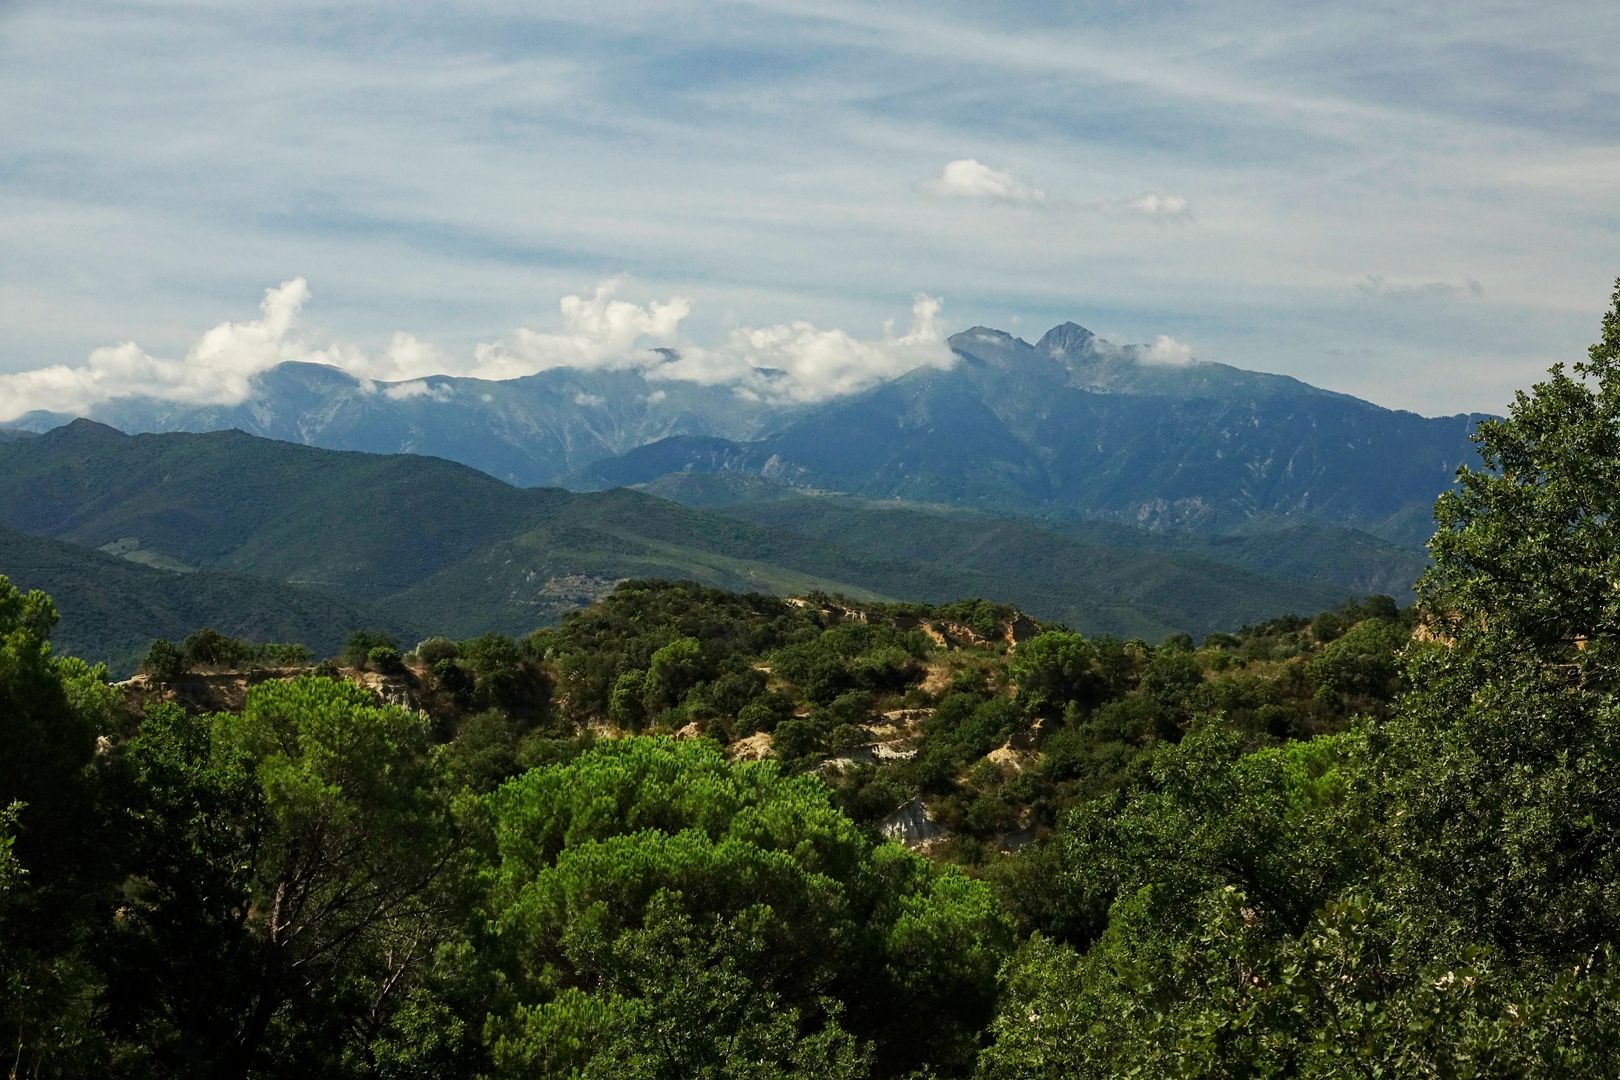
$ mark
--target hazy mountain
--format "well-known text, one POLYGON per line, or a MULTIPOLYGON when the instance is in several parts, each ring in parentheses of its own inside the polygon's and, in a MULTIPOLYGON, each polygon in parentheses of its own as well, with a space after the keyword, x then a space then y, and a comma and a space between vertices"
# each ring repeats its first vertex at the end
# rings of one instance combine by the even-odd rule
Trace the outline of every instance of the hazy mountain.
POLYGON ((493 629, 516 633, 551 622, 563 611, 589 603, 627 577, 685 578, 725 587, 787 594, 819 589, 863 598, 954 599, 978 595, 1004 598, 1043 618, 1061 619, 1088 631, 1157 638, 1182 629, 1197 634, 1294 611, 1328 608, 1356 590, 1331 582, 1290 580, 1191 553, 1133 549, 1015 521, 826 505, 745 520, 625 490, 580 494, 553 489, 520 489, 453 462, 428 457, 329 451, 232 432, 130 435, 80 420, 36 438, 0 445, 0 524, 169 569, 248 574, 325 593, 384 614, 389 624, 462 635, 493 629))
MULTIPOLYGON (((238 430, 265 437, 334 449, 446 457, 522 486, 547 483, 590 463, 672 435, 699 434, 745 439, 770 431, 797 413, 737 397, 730 389, 649 377, 638 371, 587 371, 562 367, 507 381, 438 376, 398 383, 376 383, 331 367, 306 363, 285 363, 254 376, 252 397, 235 406, 198 406, 154 399, 124 399, 92 408, 91 418, 129 433, 238 430)), ((36 412, 14 422, 19 429, 48 430, 74 418, 36 412)))
MULTIPOLYGON (((815 408, 776 405, 724 388, 658 378, 658 371, 553 369, 507 382, 437 376, 405 383, 374 383, 325 366, 289 362, 256 376, 252 397, 236 407, 199 407, 152 400, 123 400, 94 409, 94 418, 129 432, 229 429, 334 449, 427 454, 453 459, 519 485, 561 483, 580 489, 640 484, 677 471, 732 471, 809 487, 1063 518, 1107 518, 1136 524, 1226 531, 1261 517, 1348 523, 1412 545, 1428 535, 1431 502, 1473 452, 1466 437, 1478 415, 1429 419, 1310 386, 1292 378, 1192 360, 1169 349, 1108 344, 1077 324, 1065 322, 1033 344, 978 326, 949 339, 960 362, 947 371, 929 367, 815 408)), ((67 419, 34 413, 15 426, 43 431, 67 419)))
POLYGON ((832 402, 753 442, 677 437, 647 446, 582 470, 571 479, 576 487, 642 484, 678 471, 728 471, 819 489, 1064 518, 1106 518, 1139 525, 1228 530, 1261 518, 1350 524, 1411 545, 1429 535, 1432 502, 1474 452, 1468 438, 1477 414, 1430 419, 1309 386, 1294 379, 1194 361, 1163 363, 1147 348, 1110 346, 1073 323, 1054 328, 1035 345, 981 326, 950 339, 961 362, 949 370, 920 369, 860 394, 832 402))

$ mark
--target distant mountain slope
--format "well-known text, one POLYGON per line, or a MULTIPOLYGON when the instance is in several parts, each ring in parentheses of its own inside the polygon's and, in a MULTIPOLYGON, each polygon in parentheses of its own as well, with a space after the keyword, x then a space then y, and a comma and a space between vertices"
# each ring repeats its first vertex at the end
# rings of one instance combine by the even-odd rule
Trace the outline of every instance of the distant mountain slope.
MULTIPOLYGON (((526 630, 601 596, 620 578, 658 573, 732 588, 829 589, 873 596, 856 583, 757 563, 731 533, 759 529, 631 492, 574 495, 557 489, 518 489, 457 463, 420 456, 328 451, 231 432, 129 436, 90 421, 78 421, 34 439, 0 446, 0 523, 163 566, 247 573, 392 605, 443 631, 526 630)), ((772 546, 751 536, 755 550, 772 546)))
POLYGON ((453 462, 424 457, 328 451, 230 432, 131 436, 82 420, 33 439, 0 445, 0 523, 162 566, 253 574, 372 604, 396 623, 456 634, 526 631, 597 598, 625 577, 690 578, 720 587, 786 593, 818 589, 860 597, 943 601, 976 595, 1004 597, 1048 619, 1063 619, 1085 630, 1157 638, 1182 629, 1199 634, 1279 613, 1332 606, 1353 591, 1332 583, 1287 581, 1187 555, 1100 544, 1019 523, 842 508, 761 513, 747 520, 623 490, 578 495, 552 489, 518 489, 453 462))
MULTIPOLYGON (((926 504, 805 494, 798 489, 753 476, 730 473, 673 472, 641 489, 685 505, 719 510, 733 517, 766 525, 791 521, 797 531, 838 536, 841 543, 857 549, 871 546, 865 524, 879 515, 904 516, 927 515, 928 531, 952 538, 1011 532, 1024 537, 1014 544, 1021 551, 1042 550, 1048 554, 1030 564, 1043 567, 1079 557, 1082 550, 1153 553, 1235 568, 1265 578, 1365 594, 1386 594, 1404 601, 1428 561, 1422 552, 1388 543, 1361 531, 1341 526, 1264 521, 1243 532, 1210 536, 1184 531, 1155 531, 1107 521, 1070 522, 1007 517, 926 504), (1074 546, 1060 555, 1063 545, 1074 546)), ((1010 581, 1002 591, 1018 587, 1010 581)))
MULTIPOLYGON (((773 429, 801 410, 783 410, 739 398, 727 388, 649 378, 637 371, 587 371, 560 367, 522 378, 500 381, 440 376, 398 383, 375 383, 323 365, 289 361, 253 377, 253 396, 236 406, 194 406, 152 399, 123 399, 91 409, 91 418, 130 433, 232 430, 331 449, 386 453, 415 453, 448 458, 522 486, 549 483, 589 463, 665 437, 688 434, 751 438, 773 429)), ((35 413, 17 420, 15 427, 44 430, 61 425, 74 417, 35 413)))
MULTIPOLYGON (((1072 322, 1055 327, 1033 345, 997 330, 977 326, 949 339, 959 363, 947 370, 928 367, 814 408, 661 377, 656 358, 647 371, 555 368, 505 382, 437 376, 401 383, 375 383, 320 364, 286 363, 255 376, 251 397, 236 406, 196 406, 129 398, 95 407, 93 418, 129 432, 239 430, 322 448, 444 456, 518 485, 562 484, 579 490, 642 484, 675 471, 734 471, 817 488, 1070 519, 1110 519, 1141 525, 1227 531, 1259 517, 1349 524, 1413 546, 1426 537, 1431 503, 1473 453, 1467 437, 1478 415, 1429 418, 1384 408, 1292 379, 1178 356, 1173 349, 1112 345, 1072 322)), ((71 418, 33 413, 12 426, 44 431, 71 418)))
POLYGON ((203 572, 183 574, 153 569, 89 549, 0 527, 0 572, 21 589, 40 589, 51 595, 62 620, 51 636, 58 652, 107 663, 116 676, 131 673, 154 638, 166 637, 176 641, 205 626, 255 641, 299 642, 323 656, 336 652, 348 634, 360 628, 386 631, 415 641, 418 629, 394 614, 310 590, 245 575, 203 572))
POLYGON ((1474 453, 1468 437, 1479 415, 1431 419, 1387 409, 1283 377, 1193 361, 1174 365, 1153 362, 1149 350, 1109 346, 1074 324, 1064 324, 1034 346, 998 331, 977 327, 950 339, 962 362, 949 370, 920 369, 870 390, 823 406, 770 436, 748 443, 689 438, 665 440, 591 466, 574 476, 575 485, 644 484, 675 471, 730 471, 821 489, 1070 519, 1102 518, 1142 525, 1228 530, 1258 518, 1347 523, 1412 546, 1427 538, 1433 501, 1474 453))

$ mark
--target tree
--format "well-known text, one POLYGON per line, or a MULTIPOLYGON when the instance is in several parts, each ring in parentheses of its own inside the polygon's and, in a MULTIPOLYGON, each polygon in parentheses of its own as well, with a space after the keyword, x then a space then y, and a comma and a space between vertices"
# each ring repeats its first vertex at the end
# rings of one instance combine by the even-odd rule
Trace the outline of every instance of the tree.
MULTIPOLYGON (((1589 360, 1518 395, 1507 417, 1479 425, 1482 468, 1460 470, 1457 489, 1438 500, 1432 565, 1419 586, 1423 639, 1404 650, 1406 692, 1387 721, 1372 719, 1347 734, 1231 758, 1201 726, 1154 758, 1150 783, 1076 813, 1064 825, 1052 871, 1065 879, 1065 902, 1043 895, 1041 915, 1083 952, 1037 936, 1007 969, 996 1044, 981 1061, 986 1076, 1229 1075, 1598 1077, 1611 1074, 1620 1043, 1620 969, 1612 946, 1620 899, 1620 560, 1620 285, 1589 360)), ((1333 697, 1388 690, 1399 627, 1388 601, 1370 600, 1309 668, 1333 697)))
POLYGON ((250 691, 240 714, 195 718, 172 706, 155 708, 129 747, 130 807, 140 875, 115 934, 116 1021, 162 1070, 228 1075, 319 1071, 341 1059, 364 1060, 405 1009, 418 1009, 443 950, 456 946, 457 871, 465 854, 429 754, 427 718, 385 705, 350 683, 307 676, 259 684, 250 691))
POLYGON ((189 666, 234 667, 246 662, 252 655, 251 646, 211 628, 204 628, 188 636, 182 644, 181 649, 189 666))
POLYGON ((49 598, 37 591, 23 594, 0 575, 0 842, 7 881, 0 899, 0 1027, 18 1075, 92 1074, 98 1071, 100 1034, 92 1020, 101 990, 86 929, 105 918, 120 859, 103 812, 96 759, 97 736, 116 731, 117 693, 105 684, 105 670, 53 655, 47 638, 58 617, 49 598))
POLYGON ((1105 699, 1107 688, 1096 647, 1078 634, 1060 631, 1047 631, 1021 644, 1009 664, 1009 675, 1017 686, 1020 701, 1031 714, 1060 714, 1070 701, 1086 711, 1105 699))
POLYGON ((1483 467, 1460 472, 1458 488, 1439 501, 1431 567, 1419 585, 1430 645, 1412 654, 1408 679, 1414 690, 1390 732, 1396 805, 1407 823, 1399 835, 1403 885, 1414 904, 1426 894, 1447 935, 1509 951, 1575 960, 1609 937, 1620 916, 1620 802, 1612 796, 1620 770, 1620 289, 1619 283, 1599 341, 1571 375, 1557 365, 1547 380, 1518 395, 1505 419, 1481 423, 1476 433, 1483 467))
POLYGON ((520 959, 521 1006, 505 1019, 499 1056, 512 1073, 581 1069, 588 1075, 704 1076, 785 1075, 818 1061, 811 1074, 850 1075, 868 1043, 887 1072, 926 1064, 959 1072, 970 1064, 1007 938, 1007 927, 988 889, 889 845, 877 846, 835 807, 827 787, 809 776, 784 776, 769 762, 730 766, 708 741, 636 738, 598 746, 566 764, 532 770, 504 785, 487 800, 497 853, 489 905, 496 929, 520 959), (729 1047, 754 1047, 756 1073, 727 1063, 729 1047))
POLYGON ((159 685, 168 686, 176 682, 186 669, 186 661, 182 652, 166 639, 156 639, 151 645, 141 665, 141 670, 159 685))
POLYGON ((709 667, 703 655, 701 643, 694 638, 684 636, 660 648, 652 654, 644 681, 644 694, 649 713, 677 705, 689 690, 708 677, 709 667))
POLYGON ((399 652, 399 642, 397 638, 380 632, 365 630, 359 630, 350 634, 338 658, 344 665, 357 669, 364 669, 372 651, 381 648, 399 652))

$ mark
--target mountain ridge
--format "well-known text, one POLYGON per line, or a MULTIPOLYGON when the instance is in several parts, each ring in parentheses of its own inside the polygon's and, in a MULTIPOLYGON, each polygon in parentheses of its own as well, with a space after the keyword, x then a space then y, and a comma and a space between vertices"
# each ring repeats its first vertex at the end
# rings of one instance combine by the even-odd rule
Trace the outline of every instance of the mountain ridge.
POLYGON ((443 458, 325 450, 233 432, 129 435, 81 420, 37 438, 0 445, 0 524, 167 569, 250 575, 388 611, 394 625, 427 626, 444 634, 523 633, 602 596, 625 578, 681 578, 725 588, 786 594, 820 591, 866 599, 907 598, 939 603, 975 595, 1005 595, 1038 617, 1068 621, 1089 631, 1155 639, 1181 631, 1200 633, 1269 617, 1285 610, 1320 610, 1354 594, 1346 584, 1271 575, 1207 559, 1207 553, 1136 550, 1014 522, 973 522, 949 517, 847 516, 833 528, 788 516, 760 520, 682 505, 629 489, 577 494, 553 488, 518 488, 443 458))
MULTIPOLYGON (((501 382, 445 376, 379 384, 321 365, 288 362, 255 376, 255 396, 235 407, 191 407, 125 400, 96 410, 103 421, 128 431, 227 428, 326 448, 442 456, 520 486, 560 485, 582 490, 649 484, 668 471, 744 472, 800 487, 956 505, 1056 520, 1108 520, 1217 534, 1270 518, 1345 524, 1416 548, 1427 536, 1427 509, 1474 453, 1467 436, 1482 414, 1423 417, 1277 375, 1197 359, 1173 344, 1115 346, 1074 321, 1049 329, 1034 345, 1003 331, 977 325, 948 338, 955 365, 919 367, 858 392, 815 404, 777 405, 729 388, 660 378, 652 371, 555 368, 501 382)), ((54 419, 35 415, 21 426, 47 427, 54 419)))

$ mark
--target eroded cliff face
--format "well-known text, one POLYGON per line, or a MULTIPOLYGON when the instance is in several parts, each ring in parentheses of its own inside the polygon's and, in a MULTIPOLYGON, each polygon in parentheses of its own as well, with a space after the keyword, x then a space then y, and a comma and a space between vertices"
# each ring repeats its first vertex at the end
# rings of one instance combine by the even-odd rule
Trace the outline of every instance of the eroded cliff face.
POLYGON ((867 608, 809 597, 793 597, 784 601, 790 605, 814 611, 828 626, 843 622, 867 623, 884 622, 902 630, 919 630, 940 648, 953 649, 1001 645, 1009 650, 1040 632, 1040 623, 1021 612, 1013 612, 1010 617, 998 620, 988 634, 964 623, 945 619, 928 619, 905 613, 875 612, 867 608))
MULTIPOLYGON (((264 682, 291 679, 314 672, 314 667, 300 667, 258 667, 242 670, 185 672, 168 685, 160 685, 145 674, 138 674, 118 684, 132 713, 140 717, 152 703, 173 702, 192 712, 240 712, 250 688, 264 682)), ((426 711, 427 694, 418 672, 406 668, 394 673, 379 673, 338 667, 337 676, 373 692, 380 703, 399 706, 413 712, 426 711)))

